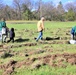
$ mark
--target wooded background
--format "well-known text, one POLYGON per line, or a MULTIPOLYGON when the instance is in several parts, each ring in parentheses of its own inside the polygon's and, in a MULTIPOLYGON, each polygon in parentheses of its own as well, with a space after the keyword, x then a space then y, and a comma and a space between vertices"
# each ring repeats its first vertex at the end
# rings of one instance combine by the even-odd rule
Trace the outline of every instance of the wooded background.
POLYGON ((0 0, 0 19, 3 18, 5 18, 7 20, 36 20, 41 19, 39 18, 43 16, 47 19, 45 20, 54 21, 76 21, 76 1, 71 3, 71 2, 64 5, 63 6, 62 2, 58 2, 60 3, 57 5, 56 5, 52 2, 44 2, 41 0, 35 0, 37 1, 33 0, 13 0, 12 5, 6 5, 5 2, 4 4, 2 0, 0 0))

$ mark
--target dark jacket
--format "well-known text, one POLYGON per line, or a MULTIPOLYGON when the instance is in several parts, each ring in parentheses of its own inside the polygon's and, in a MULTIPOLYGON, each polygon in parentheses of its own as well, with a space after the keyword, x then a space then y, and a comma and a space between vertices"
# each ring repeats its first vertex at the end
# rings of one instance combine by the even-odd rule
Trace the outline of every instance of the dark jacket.
POLYGON ((14 28, 11 28, 10 33, 9 37, 10 35, 10 38, 14 38, 15 36, 14 28))

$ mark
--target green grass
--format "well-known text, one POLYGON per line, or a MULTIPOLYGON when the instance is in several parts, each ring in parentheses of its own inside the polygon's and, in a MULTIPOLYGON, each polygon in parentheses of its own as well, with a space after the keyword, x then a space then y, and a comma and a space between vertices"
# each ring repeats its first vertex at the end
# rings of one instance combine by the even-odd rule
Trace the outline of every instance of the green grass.
POLYGON ((0 71, 0 75, 2 75, 3 71, 1 69, 0 71))
POLYGON ((76 67, 74 66, 70 66, 69 64, 69 66, 65 68, 61 68, 57 67, 56 68, 47 66, 42 66, 41 68, 33 70, 25 69, 26 68, 16 69, 17 73, 13 74, 14 75, 32 75, 30 74, 35 75, 75 75, 76 73, 76 67))
MULTIPOLYGON (((36 58, 42 56, 42 57, 47 55, 50 54, 50 55, 60 53, 60 54, 67 53, 76 53, 76 45, 66 44, 67 43, 63 44, 48 44, 53 41, 59 42, 62 41, 69 41, 71 36, 70 37, 70 31, 73 26, 75 26, 76 22, 54 22, 48 21, 46 22, 45 23, 45 27, 44 36, 43 34, 44 38, 49 37, 59 37, 57 36, 64 38, 62 37, 66 37, 69 39, 65 40, 67 39, 59 40, 55 40, 45 41, 44 40, 45 44, 42 44, 38 42, 36 46, 25 46, 14 48, 10 48, 8 49, 15 52, 19 52, 23 54, 39 50, 43 50, 47 52, 44 53, 36 54, 31 55, 27 57, 22 56, 19 54, 12 57, 4 58, 6 59, 0 58, 0 64, 5 63, 11 60, 12 59, 18 61, 22 61, 27 59, 28 58, 32 58, 32 57, 36 58), (48 50, 53 50, 53 52, 48 52, 48 50), (69 35, 66 35, 66 31, 69 34, 69 35)), ((15 28, 15 31, 16 35, 15 40, 19 39, 20 37, 25 41, 12 43, 11 42, 7 44, 4 45, 9 46, 13 45, 16 46, 17 46, 21 44, 33 43, 37 43, 36 42, 33 38, 38 36, 37 27, 37 23, 36 21, 34 22, 26 22, 22 24, 20 23, 7 22, 7 25, 10 29, 11 27, 15 28), (30 40, 27 40, 28 39, 30 40)), ((40 67, 39 69, 31 70, 28 68, 27 70, 27 68, 23 66, 22 68, 17 68, 14 70, 18 72, 16 73, 11 74, 14 75, 75 75, 76 73, 76 65, 69 65, 68 63, 64 63, 68 65, 67 66, 66 68, 58 67, 49 67, 48 65, 40 67)), ((2 75, 3 71, 1 69, 0 71, 0 75, 2 75)), ((7 41, 9 39, 8 37, 7 41)), ((1 41, 0 43, 1 45, 1 41)))

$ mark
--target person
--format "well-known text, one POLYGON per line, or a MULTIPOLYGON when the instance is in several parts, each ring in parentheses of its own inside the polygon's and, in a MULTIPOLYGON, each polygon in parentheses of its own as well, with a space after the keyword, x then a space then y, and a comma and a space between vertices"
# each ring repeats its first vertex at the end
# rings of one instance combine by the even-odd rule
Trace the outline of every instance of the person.
POLYGON ((45 18, 43 16, 39 22, 38 20, 37 26, 39 34, 36 40, 36 43, 40 38, 42 41, 43 37, 43 33, 44 27, 44 22, 45 18))
POLYGON ((12 29, 9 31, 9 36, 10 38, 7 42, 7 43, 11 41, 14 43, 14 39, 15 35, 14 28, 10 28, 12 29))
POLYGON ((2 43, 6 42, 6 36, 7 38, 6 31, 6 26, 3 26, 2 29, 2 43))
POLYGON ((74 26, 73 28, 72 26, 71 33, 71 38, 72 40, 76 40, 76 26, 74 26))
POLYGON ((3 19, 0 21, 0 38, 2 41, 3 44, 3 40, 5 37, 6 29, 6 25, 5 18, 1 18, 3 19))
POLYGON ((5 18, 2 18, 0 22, 0 31, 2 31, 2 28, 5 27, 6 27, 6 25, 5 18))

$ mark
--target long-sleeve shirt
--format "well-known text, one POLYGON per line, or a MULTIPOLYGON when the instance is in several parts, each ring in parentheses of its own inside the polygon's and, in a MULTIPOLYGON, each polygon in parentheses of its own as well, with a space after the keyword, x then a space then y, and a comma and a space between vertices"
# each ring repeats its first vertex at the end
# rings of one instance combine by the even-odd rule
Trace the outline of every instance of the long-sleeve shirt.
POLYGON ((10 38, 14 38, 15 36, 15 32, 10 30, 10 35, 9 33, 10 38))
POLYGON ((74 26, 71 31, 71 34, 76 34, 76 26, 74 26))
POLYGON ((2 30, 3 26, 5 27, 6 26, 6 22, 4 21, 0 21, 0 32, 2 30))
POLYGON ((44 30, 44 23, 41 19, 40 21, 38 21, 37 25, 38 31, 40 31, 44 30))

